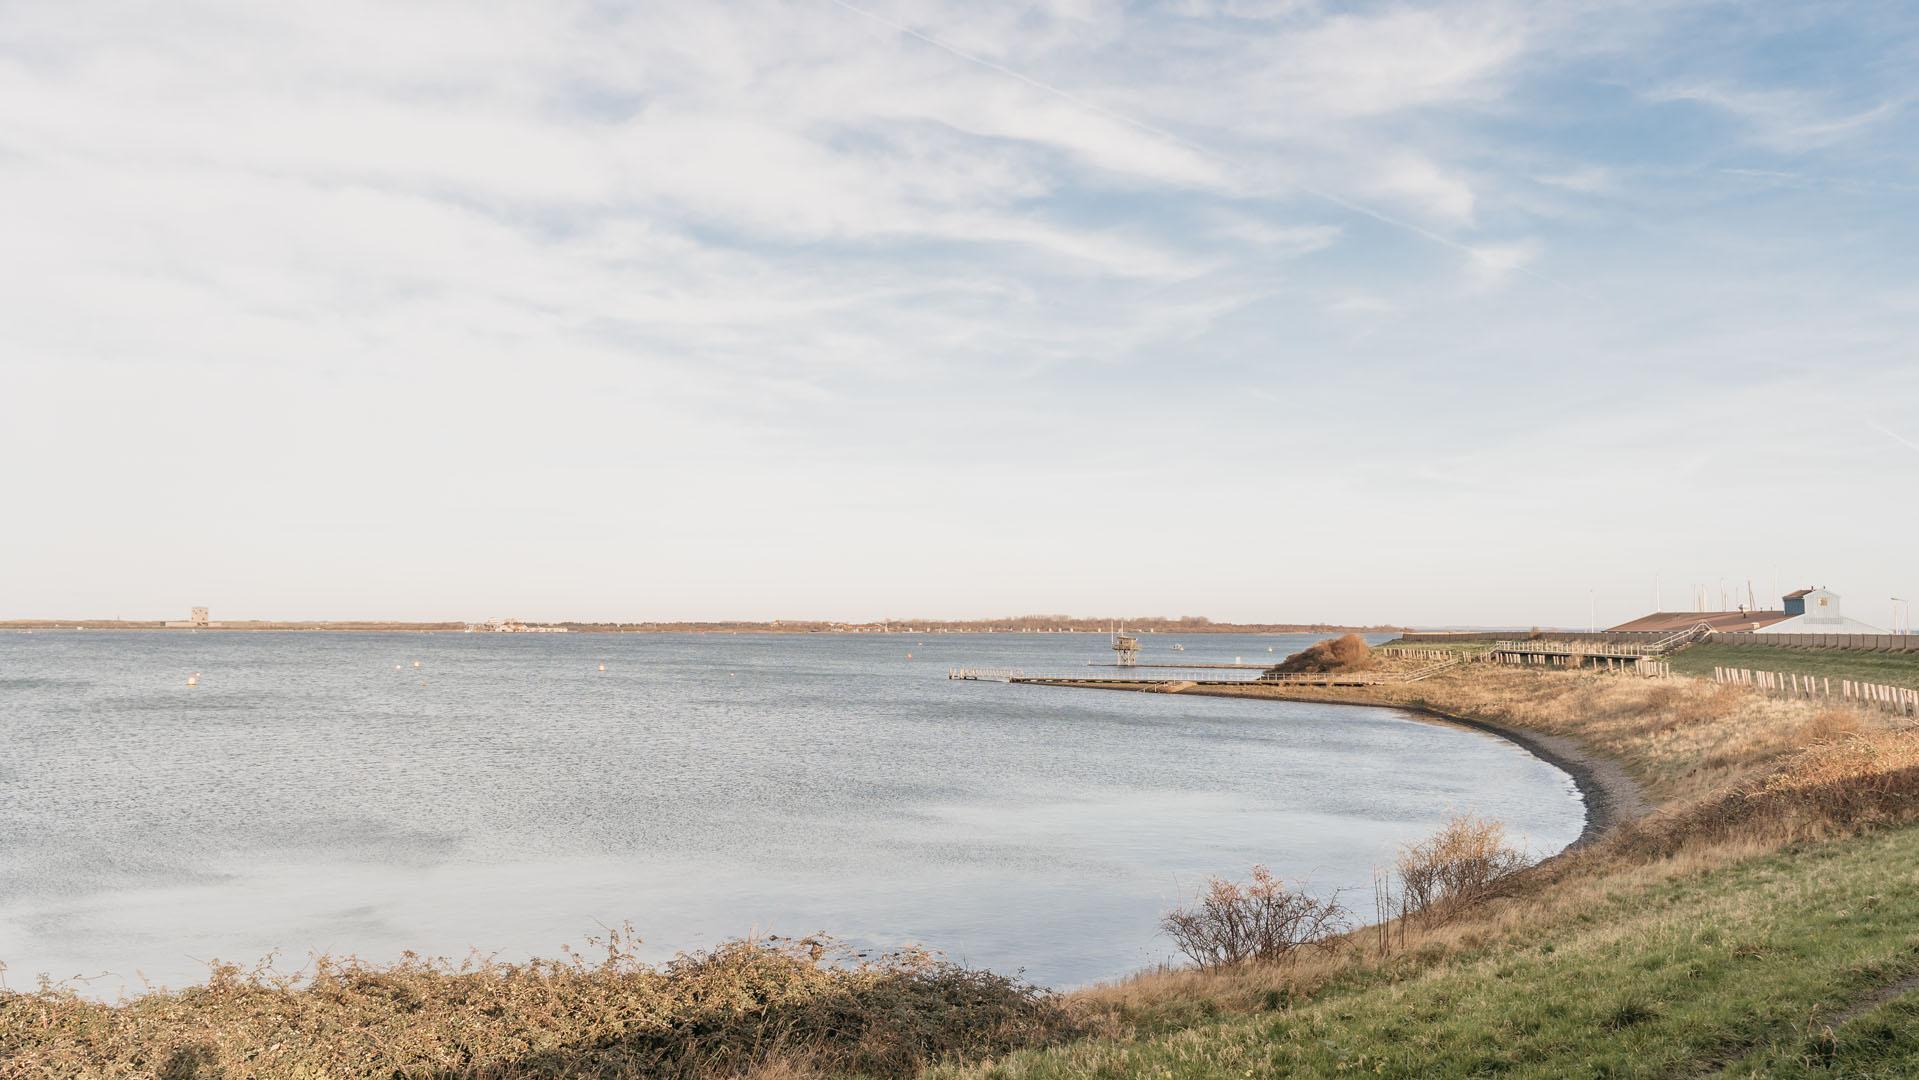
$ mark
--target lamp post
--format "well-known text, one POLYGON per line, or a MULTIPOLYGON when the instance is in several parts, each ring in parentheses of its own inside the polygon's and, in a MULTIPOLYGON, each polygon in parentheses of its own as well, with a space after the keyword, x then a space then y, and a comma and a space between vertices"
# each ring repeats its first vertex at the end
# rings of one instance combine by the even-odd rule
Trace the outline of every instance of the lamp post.
POLYGON ((1910 602, 1904 599, 1896 597, 1890 597, 1893 604, 1893 633, 1898 634, 1911 634, 1910 607, 1910 602), (1902 622, 1902 613, 1904 617, 1902 622))

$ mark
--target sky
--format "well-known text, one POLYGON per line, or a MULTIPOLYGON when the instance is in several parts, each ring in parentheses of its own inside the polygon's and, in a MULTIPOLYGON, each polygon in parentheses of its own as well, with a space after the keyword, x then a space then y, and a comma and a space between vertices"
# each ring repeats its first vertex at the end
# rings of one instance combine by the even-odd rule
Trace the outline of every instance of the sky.
POLYGON ((1831 586, 1854 618, 1888 626, 1891 598, 1919 592, 1919 9, 1897 0, 1809 5, 1643 0, 1422 3, 786 0, 766 3, 0 2, 0 617, 181 617, 191 604, 228 618, 615 619, 974 617, 1027 612, 1205 615, 1222 620, 1601 626, 1708 595, 1831 586))

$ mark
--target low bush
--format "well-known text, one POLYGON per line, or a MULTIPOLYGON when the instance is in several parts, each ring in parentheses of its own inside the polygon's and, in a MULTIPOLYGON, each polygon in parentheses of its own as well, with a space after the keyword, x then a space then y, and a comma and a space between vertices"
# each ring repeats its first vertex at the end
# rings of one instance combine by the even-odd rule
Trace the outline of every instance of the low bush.
POLYGON ((1330 947, 1335 937, 1351 927, 1350 913, 1334 897, 1321 899, 1301 888, 1291 888, 1260 865, 1253 867, 1251 882, 1240 883, 1214 878, 1194 906, 1176 909, 1165 916, 1161 926, 1185 955, 1204 968, 1218 968, 1249 961, 1270 962, 1290 959, 1303 947, 1330 947))
POLYGON ((1506 843, 1503 824, 1469 815, 1454 818, 1430 839, 1402 848, 1394 868, 1397 890, 1395 915, 1431 924, 1444 922, 1499 893, 1506 879, 1532 863, 1527 853, 1506 843))

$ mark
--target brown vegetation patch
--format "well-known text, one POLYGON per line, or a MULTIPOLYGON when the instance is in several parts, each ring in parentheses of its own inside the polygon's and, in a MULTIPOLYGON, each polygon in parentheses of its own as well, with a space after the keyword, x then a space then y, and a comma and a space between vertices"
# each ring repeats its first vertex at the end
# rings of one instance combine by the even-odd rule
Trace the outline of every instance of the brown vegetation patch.
POLYGON ((614 935, 602 960, 449 963, 410 956, 391 967, 320 958, 306 979, 221 965, 204 986, 108 1005, 56 988, 0 997, 0 1075, 234 1078, 275 1076, 487 1078, 558 1076, 723 1077, 805 1075, 814 1070, 899 1077, 938 1061, 972 1059, 1053 1041, 1072 1029, 1053 995, 1012 979, 910 952, 863 960, 823 940, 737 941, 658 966, 639 962, 628 939, 614 935))
POLYGON ((1290 656, 1269 670, 1273 674, 1305 673, 1309 674, 1357 671, 1370 667, 1372 662, 1372 650, 1361 636, 1349 633, 1340 637, 1317 642, 1290 656))
POLYGON ((1798 751, 1766 775, 1720 795, 1648 819, 1622 835, 1619 842, 1624 850, 1648 854, 1668 854, 1686 847, 1735 839, 1750 843, 1777 844, 1853 833, 1871 828, 1906 824, 1919 820, 1919 728, 1857 733, 1855 723, 1816 716, 1808 725, 1815 730, 1836 732, 1798 751))

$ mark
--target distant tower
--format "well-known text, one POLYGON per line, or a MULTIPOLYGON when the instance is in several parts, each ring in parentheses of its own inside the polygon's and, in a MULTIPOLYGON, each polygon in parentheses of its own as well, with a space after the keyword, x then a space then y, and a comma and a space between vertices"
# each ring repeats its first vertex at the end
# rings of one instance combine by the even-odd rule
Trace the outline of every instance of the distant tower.
POLYGON ((1111 635, 1111 647, 1115 651, 1118 666, 1131 667, 1136 665, 1140 648, 1138 638, 1126 634, 1122 623, 1111 635))

